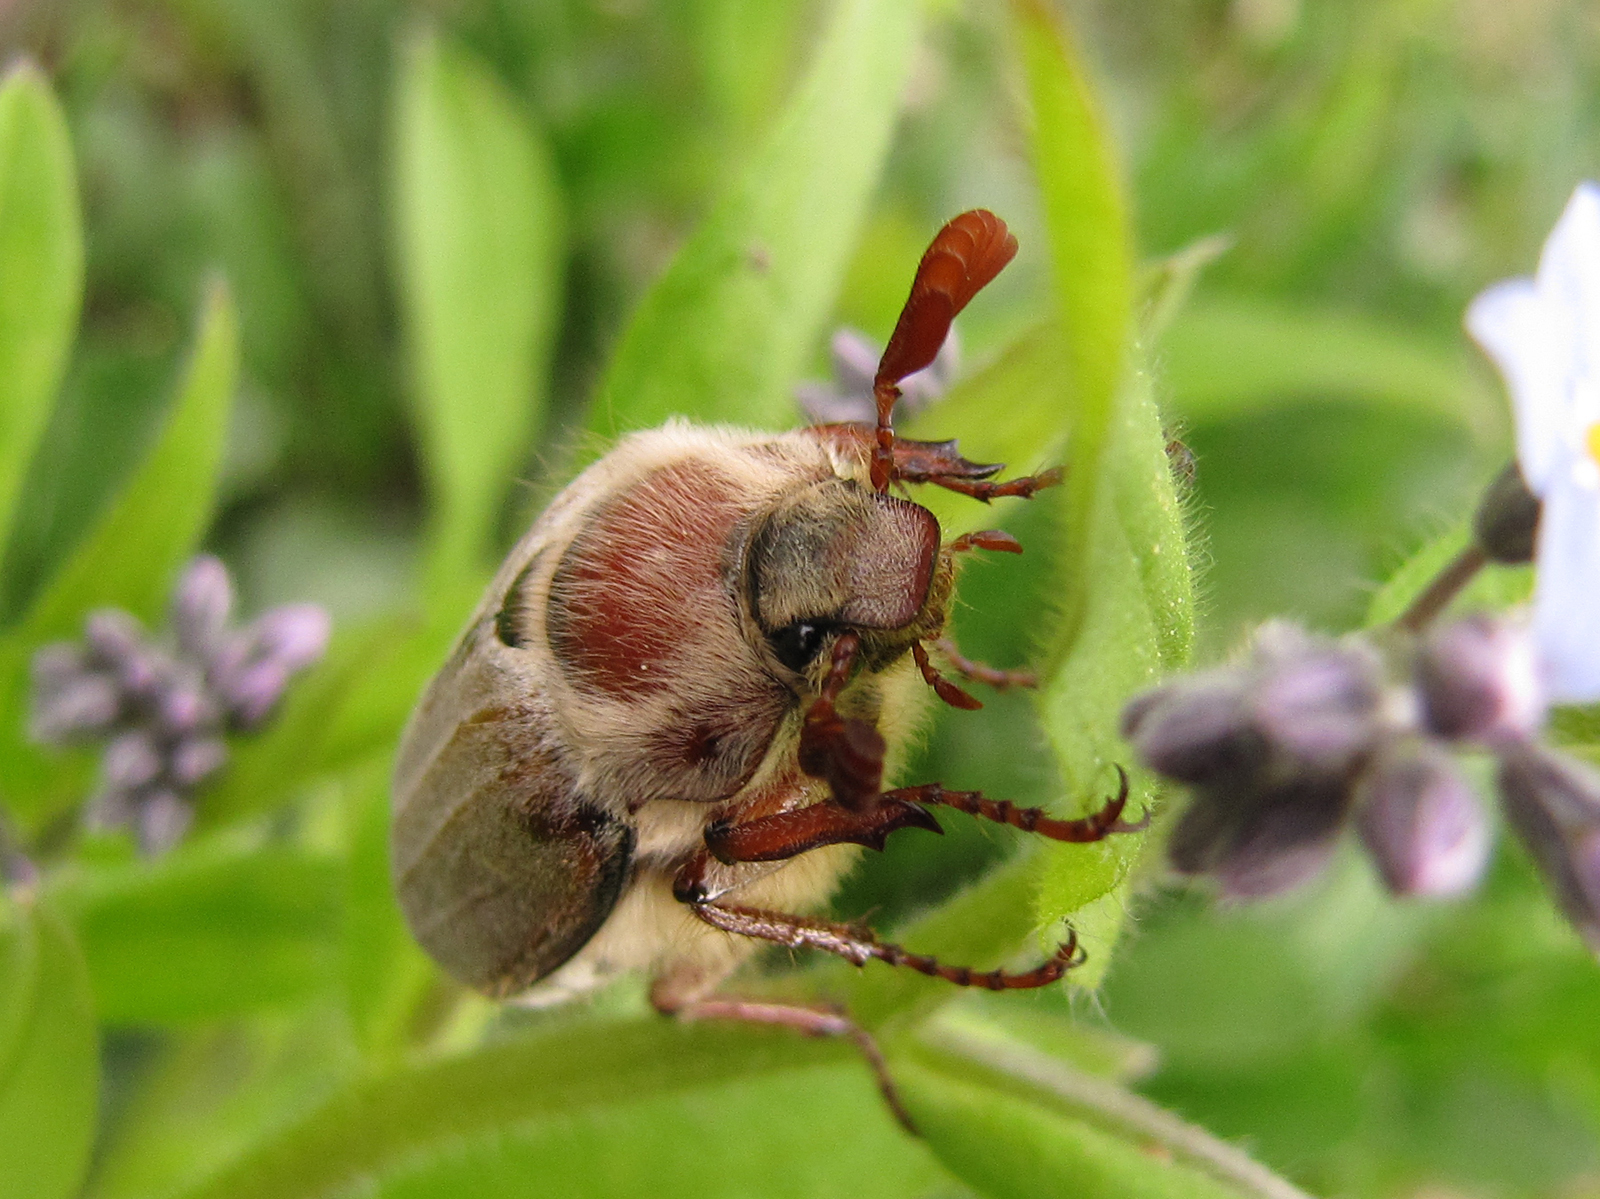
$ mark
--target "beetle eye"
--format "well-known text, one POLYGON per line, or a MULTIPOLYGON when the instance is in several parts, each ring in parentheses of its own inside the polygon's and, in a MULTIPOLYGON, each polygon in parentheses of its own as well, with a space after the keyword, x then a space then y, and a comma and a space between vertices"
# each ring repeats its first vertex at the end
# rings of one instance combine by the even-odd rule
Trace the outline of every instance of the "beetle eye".
POLYGON ((780 662, 797 673, 802 672, 815 659, 832 627, 822 622, 801 620, 787 625, 769 634, 769 643, 780 662))

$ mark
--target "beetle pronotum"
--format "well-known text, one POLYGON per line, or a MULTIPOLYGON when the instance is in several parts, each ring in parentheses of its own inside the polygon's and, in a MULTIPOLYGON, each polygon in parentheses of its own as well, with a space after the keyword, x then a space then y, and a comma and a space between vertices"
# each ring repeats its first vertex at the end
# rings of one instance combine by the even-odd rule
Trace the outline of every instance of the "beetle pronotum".
POLYGON ((876 424, 833 424, 775 435, 675 422, 627 437, 560 492, 504 562, 458 647, 428 688, 405 733, 395 774, 394 868, 401 905, 415 937, 453 977, 491 996, 550 1002, 591 988, 624 970, 649 970, 655 1007, 691 1018, 730 1017, 856 1037, 894 1100, 871 1042, 842 1016, 803 1007, 717 997, 712 992, 759 941, 821 949, 860 965, 874 959, 971 987, 1032 988, 1058 980, 1080 957, 1072 935, 1046 963, 1022 973, 952 967, 876 939, 869 931, 796 913, 822 904, 861 846, 877 848, 898 828, 940 829, 929 808, 942 805, 1061 841, 1095 841, 1119 830, 1128 787, 1092 817, 1070 821, 933 784, 882 789, 888 747, 907 733, 910 691, 924 682, 957 708, 979 705, 935 668, 926 647, 938 646, 955 671, 995 685, 1024 679, 966 661, 942 639, 958 553, 1022 548, 1001 531, 968 533, 943 544, 934 514, 889 489, 929 483, 981 500, 1028 496, 1059 481, 1059 471, 995 482, 1000 467, 968 462, 953 444, 901 440, 890 424, 899 381, 932 361, 957 314, 1014 256, 1017 242, 994 214, 977 209, 950 220, 926 251, 875 378, 876 424))

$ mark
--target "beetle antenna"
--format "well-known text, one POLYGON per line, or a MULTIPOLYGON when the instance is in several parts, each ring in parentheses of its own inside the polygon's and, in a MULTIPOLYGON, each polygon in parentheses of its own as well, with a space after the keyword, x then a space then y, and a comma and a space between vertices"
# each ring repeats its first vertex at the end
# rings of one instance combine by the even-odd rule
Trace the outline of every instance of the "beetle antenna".
POLYGON ((1000 218, 985 209, 974 209, 957 215, 940 230, 921 259, 910 292, 880 362, 874 381, 877 422, 870 481, 876 491, 885 493, 894 474, 892 410, 901 393, 898 383, 932 363, 948 334, 953 319, 980 289, 992 281, 1017 252, 1017 241, 1000 218))

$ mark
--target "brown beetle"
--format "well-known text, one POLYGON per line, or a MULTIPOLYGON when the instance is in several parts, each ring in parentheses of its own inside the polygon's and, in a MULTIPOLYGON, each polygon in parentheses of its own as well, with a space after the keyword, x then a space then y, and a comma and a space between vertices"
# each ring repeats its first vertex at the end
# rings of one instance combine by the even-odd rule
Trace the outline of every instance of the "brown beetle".
POLYGON ((941 639, 960 551, 1019 549, 1004 532, 969 533, 945 544, 931 511, 890 493, 891 485, 930 483, 982 500, 1027 496, 1060 480, 1057 471, 995 483, 998 468, 965 461, 953 445, 897 439, 889 422, 900 380, 933 361, 956 313, 1015 255, 1016 242, 996 216, 978 209, 949 221, 927 250, 874 382, 878 424, 827 425, 776 435, 677 423, 627 437, 561 492, 505 561, 456 651, 429 687, 406 732, 395 776, 394 868, 401 904, 415 937, 451 975, 488 995, 548 1003, 588 989, 625 970, 649 970, 657 1008, 691 1017, 733 1017, 856 1036, 883 1071, 869 1040, 840 1016, 805 1008, 711 996, 758 941, 823 949, 861 965, 874 958, 968 986, 1021 989, 1054 982, 1079 959, 1072 937, 1042 966, 1022 974, 949 967, 851 927, 792 913, 821 905, 856 854, 905 826, 940 831, 929 807, 943 805, 1063 841, 1093 841, 1132 828, 1119 820, 1128 789, 1090 818, 1066 821, 934 784, 882 790, 888 746, 904 741, 923 681, 958 708, 979 705, 935 670, 926 647, 937 642, 956 671, 998 685, 1020 679, 964 660, 941 639))

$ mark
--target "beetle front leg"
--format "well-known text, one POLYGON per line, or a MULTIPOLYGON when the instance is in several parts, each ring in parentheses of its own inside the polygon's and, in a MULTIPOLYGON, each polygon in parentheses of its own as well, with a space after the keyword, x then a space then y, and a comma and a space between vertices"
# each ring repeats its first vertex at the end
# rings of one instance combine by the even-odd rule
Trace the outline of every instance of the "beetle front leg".
MULTIPOLYGON (((943 806, 1053 840, 1071 843, 1093 843, 1112 835, 1143 831, 1150 824, 1148 814, 1135 823, 1122 820, 1131 789, 1126 773, 1119 768, 1119 792, 1090 816, 1069 820, 1057 819, 1038 807, 1020 807, 1008 801, 990 800, 980 792, 946 790, 938 782, 895 789, 879 794, 875 806, 862 810, 847 809, 832 800, 739 823, 718 822, 705 829, 705 846, 710 855, 724 864, 782 861, 830 844, 855 844, 882 851, 888 835, 902 828, 920 828, 943 834, 928 806, 943 806)), ((691 898, 680 890, 679 899, 691 898)))
POLYGON ((881 851, 889 834, 903 828, 919 828, 942 835, 943 830, 926 808, 913 800, 884 795, 876 805, 859 812, 828 801, 739 823, 721 822, 708 826, 703 837, 709 853, 722 863, 783 861, 826 845, 854 844, 881 851))

